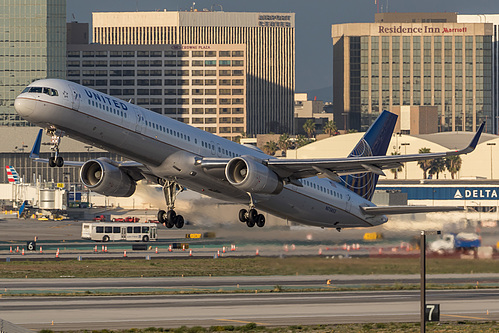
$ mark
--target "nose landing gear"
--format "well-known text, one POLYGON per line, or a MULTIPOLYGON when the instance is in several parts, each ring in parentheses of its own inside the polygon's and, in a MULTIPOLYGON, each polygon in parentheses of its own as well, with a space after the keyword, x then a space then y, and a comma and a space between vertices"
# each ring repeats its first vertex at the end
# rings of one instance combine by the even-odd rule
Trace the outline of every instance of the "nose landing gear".
POLYGON ((174 226, 180 229, 184 226, 184 219, 182 215, 177 215, 174 209, 174 203, 178 194, 184 190, 179 184, 174 181, 167 180, 163 180, 163 191, 165 198, 167 206, 167 211, 161 210, 157 213, 158 221, 164 225, 168 228, 173 228, 174 226))
POLYGON ((59 155, 59 146, 61 141, 62 135, 63 137, 62 133, 57 133, 55 129, 50 129, 46 132, 51 135, 51 141, 52 145, 51 148, 52 152, 51 156, 48 161, 49 166, 52 167, 62 167, 64 166, 64 162, 63 158, 59 155))

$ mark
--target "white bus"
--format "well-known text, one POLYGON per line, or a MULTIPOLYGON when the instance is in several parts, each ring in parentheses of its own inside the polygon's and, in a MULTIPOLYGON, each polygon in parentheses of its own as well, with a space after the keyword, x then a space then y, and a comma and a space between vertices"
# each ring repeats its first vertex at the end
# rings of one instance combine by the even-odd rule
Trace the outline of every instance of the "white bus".
POLYGON ((81 238, 90 240, 106 242, 111 241, 141 241, 145 242, 157 240, 157 226, 152 223, 131 223, 109 222, 96 222, 92 223, 82 223, 82 231, 81 238))

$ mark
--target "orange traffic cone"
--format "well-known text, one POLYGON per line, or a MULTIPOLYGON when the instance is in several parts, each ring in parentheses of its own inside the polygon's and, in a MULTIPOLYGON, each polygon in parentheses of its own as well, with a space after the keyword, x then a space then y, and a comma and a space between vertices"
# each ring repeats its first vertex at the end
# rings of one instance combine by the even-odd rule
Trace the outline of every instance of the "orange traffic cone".
POLYGON ((104 252, 106 252, 107 254, 108 250, 107 246, 106 245, 104 248, 104 252))
POLYGON ((190 256, 192 256, 192 250, 190 250, 189 255, 190 256))
POLYGON ((158 248, 156 246, 155 251, 156 255, 158 252, 158 248))
POLYGON ((255 255, 258 256, 259 256, 259 251, 257 247, 255 255))
POLYGON ((169 245, 169 247, 168 251, 171 252, 172 252, 172 245, 169 245))
POLYGON ((322 255, 322 250, 320 247, 318 253, 320 255, 322 255))
POLYGON ((21 255, 25 256, 24 255, 24 248, 22 248, 21 255))
POLYGON ((123 257, 127 257, 127 254, 125 249, 124 252, 123 257))
POLYGON ((10 246, 10 251, 8 252, 13 253, 12 246, 10 246))

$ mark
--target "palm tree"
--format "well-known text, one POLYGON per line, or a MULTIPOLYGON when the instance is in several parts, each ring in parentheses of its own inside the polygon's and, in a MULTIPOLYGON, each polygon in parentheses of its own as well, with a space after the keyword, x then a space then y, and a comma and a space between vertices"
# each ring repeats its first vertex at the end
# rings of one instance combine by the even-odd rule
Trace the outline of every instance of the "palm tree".
POLYGON ((296 138, 296 148, 300 148, 312 142, 311 141, 311 140, 302 135, 298 135, 296 138))
POLYGON ((329 136, 335 135, 337 131, 337 129, 336 125, 334 121, 330 120, 323 126, 323 129, 324 133, 329 134, 329 136))
POLYGON ((285 133, 284 133, 280 135, 278 142, 279 149, 283 151, 289 149, 290 143, 289 138, 290 140, 289 134, 285 133))
POLYGON ((462 160, 460 156, 458 155, 453 155, 455 156, 446 157, 445 160, 445 165, 447 169, 451 174, 451 178, 454 179, 457 172, 459 172, 462 164, 462 160))
MULTIPOLYGON (((420 167, 423 171, 423 179, 426 179, 427 177, 427 172, 431 167, 431 160, 421 160, 423 161, 418 161, 419 168, 420 167)), ((423 153, 431 153, 430 148, 428 148, 424 147, 419 149, 418 153, 422 154, 423 153)))
POLYGON ((306 132, 308 137, 311 138, 315 132, 315 121, 312 119, 308 119, 303 126, 304 131, 306 132))
MULTIPOLYGON (((394 179, 398 179, 398 172, 401 172, 403 170, 403 166, 401 164, 399 167, 391 169, 390 170, 394 175, 394 179)), ((392 152, 391 155, 400 155, 400 153, 398 152, 392 152)))
POLYGON ((432 175, 436 174, 436 179, 439 179, 439 173, 445 171, 445 162, 443 158, 436 158, 438 159, 433 159, 430 163, 431 166, 429 170, 429 174, 432 175))
POLYGON ((274 155, 277 150, 278 150, 278 146, 276 142, 274 141, 269 141, 263 146, 263 150, 266 154, 270 155, 274 155))

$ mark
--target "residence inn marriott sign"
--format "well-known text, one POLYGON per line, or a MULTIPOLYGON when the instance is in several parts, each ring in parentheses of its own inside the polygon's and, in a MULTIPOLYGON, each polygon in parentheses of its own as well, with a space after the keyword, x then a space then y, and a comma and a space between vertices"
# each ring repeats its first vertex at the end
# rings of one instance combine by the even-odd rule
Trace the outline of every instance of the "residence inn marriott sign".
MULTIPOLYGON (((338 24, 332 26, 333 50, 333 84, 334 114, 344 118, 348 127, 364 132, 382 110, 393 110, 403 107, 430 107, 437 110, 439 132, 458 131, 475 131, 481 122, 487 119, 494 119, 492 93, 492 45, 493 23, 481 23, 429 22, 429 19, 415 17, 416 23, 388 22, 338 24)), ((494 133, 496 129, 494 121, 487 121, 486 132, 494 133)))

